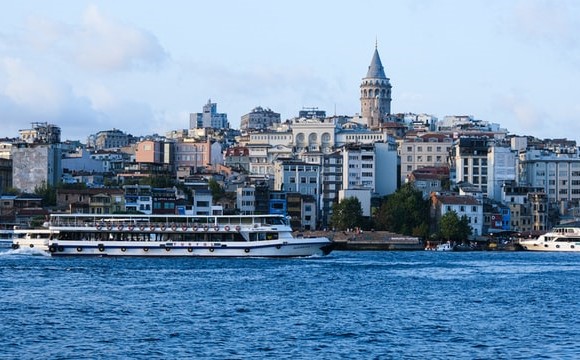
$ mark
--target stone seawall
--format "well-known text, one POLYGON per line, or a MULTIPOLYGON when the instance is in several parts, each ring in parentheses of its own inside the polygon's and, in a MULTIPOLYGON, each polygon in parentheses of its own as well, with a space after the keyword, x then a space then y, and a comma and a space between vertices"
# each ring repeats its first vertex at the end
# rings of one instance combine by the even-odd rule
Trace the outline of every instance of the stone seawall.
POLYGON ((295 232, 293 236, 300 237, 326 237, 334 241, 335 245, 335 250, 424 250, 425 246, 423 242, 420 238, 407 236, 385 231, 358 231, 360 232, 352 231, 349 232, 345 231, 308 231, 306 232, 295 232))

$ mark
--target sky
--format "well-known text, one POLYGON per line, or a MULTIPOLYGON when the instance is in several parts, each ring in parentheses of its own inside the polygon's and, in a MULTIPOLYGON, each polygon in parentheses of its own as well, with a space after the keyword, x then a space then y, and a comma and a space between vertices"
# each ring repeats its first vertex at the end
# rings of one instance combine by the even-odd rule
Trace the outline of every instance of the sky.
POLYGON ((63 140, 86 140, 88 135, 114 128, 138 136, 189 128, 189 113, 200 112, 209 99, 217 104, 218 113, 227 113, 231 127, 239 129, 240 117, 259 105, 280 113, 283 120, 295 117, 303 107, 316 107, 330 115, 354 115, 360 112, 359 87, 377 45, 387 77, 392 81, 392 113, 427 113, 442 119, 445 115, 468 115, 503 126, 512 134, 580 140, 580 2, 573 0, 447 0, 271 1, 261 0, 163 1, 125 0, 98 1, 70 0, 21 0, 4 3, 0 18, 0 137, 18 137, 18 129, 30 128, 32 122, 47 122, 61 127, 63 140))

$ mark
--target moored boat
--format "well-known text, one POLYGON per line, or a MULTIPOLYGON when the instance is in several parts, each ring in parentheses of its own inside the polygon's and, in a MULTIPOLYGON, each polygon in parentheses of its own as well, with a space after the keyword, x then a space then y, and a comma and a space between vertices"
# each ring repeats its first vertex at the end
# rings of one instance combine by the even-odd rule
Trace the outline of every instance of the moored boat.
POLYGON ((79 256, 187 256, 228 257, 293 257, 317 255, 326 255, 332 251, 333 243, 327 237, 293 237, 291 228, 286 217, 279 215, 196 216, 176 215, 100 215, 75 214, 52 214, 49 221, 43 229, 15 229, 13 249, 28 247, 44 250, 54 256, 74 255, 79 256))
POLYGON ((575 223, 573 224, 565 224, 556 226, 548 232, 534 239, 520 240, 519 244, 526 250, 533 251, 544 251, 567 252, 580 252, 580 224, 575 223))

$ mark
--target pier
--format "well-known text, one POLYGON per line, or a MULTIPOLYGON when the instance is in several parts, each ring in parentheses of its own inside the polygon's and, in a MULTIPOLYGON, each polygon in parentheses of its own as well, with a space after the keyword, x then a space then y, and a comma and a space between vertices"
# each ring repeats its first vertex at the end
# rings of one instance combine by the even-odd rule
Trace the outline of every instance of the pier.
POLYGON ((335 246, 335 250, 396 250, 401 251, 420 250, 424 250, 425 245, 421 239, 417 237, 406 236, 386 231, 330 231, 308 231, 306 232, 298 232, 293 235, 300 237, 317 237, 324 236, 334 241, 335 246))

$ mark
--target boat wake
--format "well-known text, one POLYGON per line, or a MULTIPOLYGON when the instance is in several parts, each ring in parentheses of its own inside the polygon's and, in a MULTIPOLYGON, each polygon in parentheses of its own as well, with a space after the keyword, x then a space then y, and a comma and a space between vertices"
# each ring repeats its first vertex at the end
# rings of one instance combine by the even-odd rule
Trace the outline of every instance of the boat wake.
POLYGON ((45 251, 39 249, 31 248, 20 248, 18 249, 7 249, 6 251, 2 251, 0 252, 0 256, 10 256, 14 255, 27 256, 39 256, 50 257, 50 254, 45 251))

